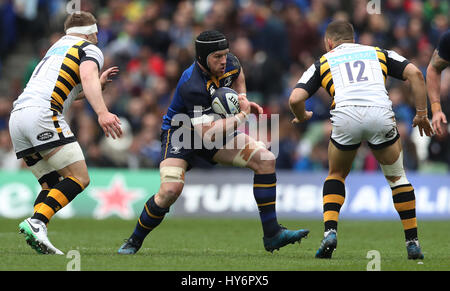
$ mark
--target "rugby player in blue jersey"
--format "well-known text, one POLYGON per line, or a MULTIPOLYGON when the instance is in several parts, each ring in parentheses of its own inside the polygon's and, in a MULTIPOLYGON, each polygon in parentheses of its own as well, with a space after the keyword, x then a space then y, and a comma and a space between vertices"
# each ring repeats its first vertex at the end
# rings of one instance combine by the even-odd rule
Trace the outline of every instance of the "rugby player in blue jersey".
POLYGON ((195 40, 196 59, 192 65, 184 71, 178 83, 171 103, 166 114, 163 118, 161 138, 162 147, 161 152, 160 175, 161 182, 159 191, 146 202, 132 234, 118 250, 118 254, 135 254, 140 248, 147 235, 162 222, 166 213, 182 192, 184 184, 185 171, 204 163, 229 165, 248 168, 254 171, 254 181, 253 194, 258 207, 263 230, 263 241, 265 249, 270 252, 291 243, 298 242, 310 232, 303 229, 294 231, 288 230, 278 223, 275 206, 276 202, 276 190, 275 155, 266 148, 264 144, 243 133, 237 132, 236 128, 245 121, 250 113, 263 114, 262 108, 258 105, 247 100, 244 74, 237 58, 230 52, 227 39, 221 32, 210 30, 201 33, 195 40), (221 119, 213 120, 211 116, 213 112, 211 106, 213 92, 220 87, 230 87, 239 93, 239 103, 241 112, 233 116, 221 119), (222 145, 228 145, 209 149, 202 145, 199 149, 193 144, 179 146, 179 131, 187 128, 194 141, 197 134, 203 140, 207 139, 212 140, 216 137, 225 137, 222 145), (188 124, 181 124, 175 120, 181 114, 187 116, 188 124), (237 144, 238 137, 244 146, 228 147, 229 144, 237 144))

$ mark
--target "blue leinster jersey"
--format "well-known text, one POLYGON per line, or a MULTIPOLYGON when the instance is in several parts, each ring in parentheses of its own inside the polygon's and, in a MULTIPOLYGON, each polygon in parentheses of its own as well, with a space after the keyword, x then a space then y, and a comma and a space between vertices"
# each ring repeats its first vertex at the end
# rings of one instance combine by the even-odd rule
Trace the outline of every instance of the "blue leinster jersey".
POLYGON ((166 114, 163 116, 162 130, 167 130, 172 127, 171 122, 173 117, 177 114, 187 114, 190 118, 194 118, 194 106, 197 111, 195 116, 213 113, 211 106, 212 100, 212 95, 217 88, 222 87, 230 87, 240 74, 241 68, 239 61, 233 54, 229 53, 228 52, 226 69, 224 74, 218 78, 210 75, 202 71, 197 62, 195 62, 187 69, 183 73, 178 83, 171 103, 166 114), (201 112, 198 111, 201 106, 201 112))

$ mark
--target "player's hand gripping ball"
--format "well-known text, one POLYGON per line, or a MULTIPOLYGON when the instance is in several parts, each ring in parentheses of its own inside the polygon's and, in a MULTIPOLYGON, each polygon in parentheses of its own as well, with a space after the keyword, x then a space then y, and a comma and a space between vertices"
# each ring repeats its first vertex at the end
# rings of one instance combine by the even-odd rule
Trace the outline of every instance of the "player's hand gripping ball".
POLYGON ((234 115, 240 112, 240 108, 238 96, 237 92, 230 88, 226 87, 221 87, 214 91, 212 98, 213 100, 211 105, 214 112, 224 117, 227 115, 234 115))

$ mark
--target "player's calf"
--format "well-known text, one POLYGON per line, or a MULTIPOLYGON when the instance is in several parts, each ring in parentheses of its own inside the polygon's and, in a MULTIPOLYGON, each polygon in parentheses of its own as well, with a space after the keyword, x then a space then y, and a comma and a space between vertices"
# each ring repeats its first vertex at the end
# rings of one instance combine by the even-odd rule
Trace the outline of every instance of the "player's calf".
POLYGON ((161 185, 158 193, 154 195, 146 202, 132 234, 118 250, 118 254, 135 254, 141 247, 144 240, 150 232, 162 222, 171 205, 176 201, 181 193, 184 186, 184 177, 185 169, 181 167, 171 166, 161 166, 160 171, 161 185))
POLYGON ((344 179, 340 177, 330 175, 327 177, 323 187, 323 205, 324 229, 325 233, 331 230, 337 231, 338 222, 340 210, 345 200, 345 188, 344 179))
POLYGON ((145 204, 137 223, 135 229, 130 237, 121 247, 118 252, 120 254, 134 254, 138 251, 147 235, 163 221, 165 214, 169 212, 169 207, 165 208, 161 207, 156 203, 155 198, 158 194, 151 197, 145 204))
POLYGON ((38 195, 34 203, 34 213, 37 211, 45 200, 47 196, 50 191, 50 189, 54 188, 63 178, 58 172, 54 171, 53 171, 38 179, 38 181, 41 185, 42 189, 40 193, 38 195))
POLYGON ((414 189, 406 177, 406 176, 403 166, 403 156, 401 151, 398 158, 392 165, 380 165, 385 176, 392 190, 393 200, 394 206, 400 217, 404 230, 405 239, 407 246, 408 258, 423 258, 418 241, 415 195, 414 189), (411 244, 408 242, 416 242, 418 243, 411 244), (410 254, 411 253, 418 253, 416 254, 410 254))
POLYGON ((74 177, 69 176, 57 184, 56 184, 54 188, 50 189, 47 195, 38 208, 37 207, 32 219, 37 219, 47 224, 54 215, 68 204, 80 193, 84 190, 83 185, 74 177))
POLYGON ((331 174, 326 179, 323 188, 323 203, 324 233, 324 237, 318 250, 315 256, 317 258, 331 258, 333 252, 337 246, 337 230, 340 210, 345 200, 345 180, 339 175, 331 174))
POLYGON ((245 148, 239 152, 233 161, 240 160, 245 161, 248 157, 248 162, 244 165, 248 168, 252 169, 254 172, 253 194, 258 208, 265 238, 269 238, 275 236, 281 229, 281 228, 277 220, 276 209, 276 185, 275 158, 273 154, 265 148, 265 146, 261 143, 256 142, 254 143, 249 143, 248 145, 254 144, 246 150, 245 148), (263 159, 264 155, 269 158, 263 159))
POLYGON ((165 214, 169 212, 169 207, 164 208, 157 204, 156 198, 160 193, 154 195, 146 202, 132 234, 119 249, 117 253, 126 255, 135 254, 141 247, 145 238, 146 238, 148 234, 162 222, 165 216, 165 214))

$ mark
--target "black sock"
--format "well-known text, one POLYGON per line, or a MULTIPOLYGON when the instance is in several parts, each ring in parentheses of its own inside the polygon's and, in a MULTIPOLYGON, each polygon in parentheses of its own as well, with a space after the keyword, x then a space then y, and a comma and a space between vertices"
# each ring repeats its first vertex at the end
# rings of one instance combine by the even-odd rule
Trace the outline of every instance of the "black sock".
POLYGON ((76 178, 69 176, 60 182, 56 184, 54 188, 50 189, 44 201, 40 203, 40 207, 37 208, 32 218, 40 220, 46 224, 48 223, 55 213, 64 207, 69 203, 80 193, 84 190, 83 186, 80 183, 76 178))
POLYGON ((328 177, 325 182, 323 188, 323 203, 324 221, 324 225, 325 231, 332 229, 337 230, 339 213, 345 199, 345 186, 342 180, 332 177, 328 177))
POLYGON ((153 195, 145 204, 137 223, 134 231, 131 237, 140 241, 143 241, 148 234, 156 227, 161 223, 164 218, 165 214, 169 212, 169 208, 162 208, 157 205, 154 200, 155 195, 153 195))
POLYGON ((405 240, 412 240, 417 239, 417 223, 415 207, 415 196, 414 189, 411 184, 407 184, 403 185, 400 185, 392 188, 394 206, 398 213, 402 222, 403 228, 404 228, 405 240))
POLYGON ((275 235, 280 229, 280 225, 278 224, 276 212, 276 174, 275 173, 271 174, 254 174, 254 186, 253 191, 255 200, 257 204, 262 225, 263 229, 264 237, 271 237, 275 235))

